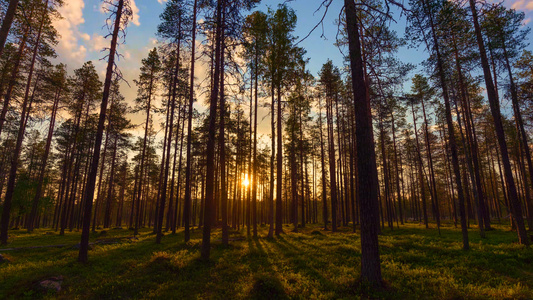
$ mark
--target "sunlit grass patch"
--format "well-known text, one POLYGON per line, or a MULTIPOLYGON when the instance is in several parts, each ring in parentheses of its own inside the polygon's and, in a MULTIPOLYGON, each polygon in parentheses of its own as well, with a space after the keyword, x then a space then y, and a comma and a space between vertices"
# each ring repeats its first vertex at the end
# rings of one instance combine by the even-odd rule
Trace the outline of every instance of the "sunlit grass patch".
POLYGON ((31 234, 21 231, 13 232, 10 248, 50 245, 54 243, 68 245, 63 247, 27 249, 2 252, 11 262, 0 265, 0 298, 29 299, 41 298, 136 299, 333 299, 382 298, 452 299, 457 298, 482 299, 492 298, 533 299, 533 250, 517 244, 516 234, 496 224, 494 231, 488 231, 486 239, 481 239, 474 225, 470 230, 471 251, 462 251, 461 231, 451 226, 442 227, 440 237, 435 228, 425 229, 423 225, 409 223, 398 229, 384 229, 379 237, 383 276, 386 288, 376 292, 359 281, 361 258, 359 234, 346 227, 335 233, 323 230, 320 225, 308 225, 294 233, 291 226, 284 226, 285 234, 266 240, 268 227, 260 226, 258 239, 247 236, 246 229, 232 230, 230 246, 222 246, 219 229, 214 231, 210 262, 200 261, 201 230, 193 230, 190 242, 184 243, 182 230, 175 234, 165 234, 161 244, 156 244, 152 229, 142 229, 136 239, 132 239, 132 230, 107 230, 104 235, 100 231, 91 234, 90 240, 94 247, 89 253, 89 264, 76 263, 78 251, 74 246, 79 242, 80 232, 66 232, 63 237, 52 231, 40 229, 31 234), (35 288, 35 283, 48 277, 60 275, 64 277, 61 293, 41 294, 35 288))

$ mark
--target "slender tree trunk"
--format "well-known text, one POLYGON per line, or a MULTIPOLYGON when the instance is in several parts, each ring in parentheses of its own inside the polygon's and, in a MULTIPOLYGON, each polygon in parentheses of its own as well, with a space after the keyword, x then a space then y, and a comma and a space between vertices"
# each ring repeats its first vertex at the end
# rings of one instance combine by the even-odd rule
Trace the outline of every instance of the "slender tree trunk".
POLYGON ((337 198, 336 161, 335 146, 335 142, 332 111, 333 101, 331 93, 336 91, 330 91, 330 95, 327 96, 326 103, 326 111, 328 144, 330 183, 331 206, 332 218, 332 232, 336 232, 338 223, 337 216, 337 198))
POLYGON ((201 250, 201 259, 208 260, 210 256, 211 240, 211 227, 214 220, 214 176, 215 166, 214 162, 215 154, 215 140, 217 105, 221 74, 223 71, 221 64, 222 52, 221 54, 222 30, 222 14, 225 9, 225 0, 220 0, 217 2, 216 23, 215 51, 214 74, 214 79, 210 97, 209 121, 206 160, 205 198, 204 213, 203 236, 201 250))
POLYGON ((114 194, 114 179, 116 163, 116 159, 118 150, 118 133, 115 133, 115 138, 111 166, 107 193, 105 210, 104 211, 104 223, 103 228, 109 228, 111 224, 111 218, 112 202, 114 194))
MULTIPOLYGON (((170 119, 168 125, 168 136, 166 142, 166 156, 164 168, 163 183, 161 191, 161 195, 158 212, 158 216, 156 218, 156 243, 160 245, 162 236, 163 235, 162 230, 164 218, 164 214, 167 195, 168 181, 170 165, 170 152, 172 139, 172 135, 174 124, 174 118, 176 105, 177 95, 177 84, 179 71, 180 61, 180 54, 181 40, 179 40, 177 46, 177 51, 176 64, 173 77, 174 77, 172 91, 170 113, 170 119)), ((178 120, 178 126, 179 124, 179 118, 178 120)), ((176 134, 178 133, 176 129, 176 134)))
POLYGON ((40 199, 42 195, 42 189, 43 187, 47 164, 51 146, 55 123, 57 113, 62 89, 58 88, 57 92, 56 92, 52 109, 47 138, 45 148, 45 152, 42 159, 38 182, 34 198, 32 202, 32 207, 28 224, 28 232, 32 232, 35 224, 35 220, 40 199))
MULTIPOLYGON (((448 130, 450 150, 451 150, 452 161, 458 194, 461 218, 461 224, 463 239, 463 250, 469 250, 468 234, 466 221, 466 217, 464 211, 464 197, 462 184, 461 180, 459 163, 457 147, 453 122, 451 114, 451 107, 449 98, 448 89, 446 82, 443 63, 440 51, 440 45, 435 30, 433 19, 433 15, 428 10, 426 0, 422 0, 424 8, 429 17, 431 29, 431 33, 433 41, 433 45, 437 60, 437 70, 445 104, 445 112, 448 130)), ((429 44, 426 43, 428 47, 429 49, 429 44)))
MULTIPOLYGON (((529 146, 527 135, 524 128, 524 124, 518 101, 517 87, 516 87, 513 76, 506 47, 504 46, 504 56, 510 82, 511 93, 511 97, 513 106, 514 115, 519 135, 519 145, 522 150, 520 154, 524 156, 526 160, 528 166, 529 174, 529 178, 531 181, 531 186, 533 186, 533 164, 531 156, 531 152, 529 146)), ((530 231, 533 231, 533 205, 532 200, 529 194, 529 189, 530 187, 527 181, 528 180, 524 180, 525 189, 526 189, 527 220, 528 226, 530 231)))
POLYGON ((119 204, 117 210, 116 220, 115 227, 120 228, 122 227, 122 222, 124 206, 125 193, 126 189, 127 171, 127 162, 124 162, 122 167, 121 170, 121 188, 119 196, 119 204))
MULTIPOLYGON (((220 96, 219 139, 220 170, 221 200, 222 228, 222 243, 227 247, 229 238, 228 229, 228 204, 226 176, 226 163, 225 140, 225 114, 226 116, 225 92, 224 88, 225 86, 224 77, 225 61, 225 44, 224 40, 225 36, 224 31, 225 28, 222 28, 221 37, 221 62, 220 69, 221 67, 220 90, 220 96)), ((223 18, 225 21, 225 10, 223 18)))
POLYGON ((398 155, 396 139, 394 114, 392 110, 391 111, 391 121, 392 129, 391 127, 393 138, 394 163, 396 180, 396 190, 398 203, 399 213, 399 217, 401 225, 404 225, 404 221, 402 205, 402 198, 400 190, 400 174, 398 160, 398 155))
POLYGON ((508 152, 507 143, 505 139, 505 135, 501 118, 500 107, 496 94, 485 49, 480 27, 479 24, 477 11, 474 0, 469 0, 472 13, 477 42, 478 44, 487 92, 492 115, 494 120, 494 124, 504 167, 504 173, 509 194, 509 200, 511 209, 515 221, 520 244, 530 245, 530 242, 525 229, 522 212, 522 208, 518 198, 516 187, 512 173, 508 152))
POLYGON ((103 94, 100 112, 93 153, 93 159, 91 163, 90 171, 84 195, 84 212, 82 233, 78 261, 84 263, 88 262, 88 253, 89 239, 90 223, 96 178, 100 154, 103 133, 106 116, 107 104, 110 92, 112 80, 118 35, 120 28, 122 13, 124 4, 124 0, 119 0, 117 7, 115 18, 114 27, 109 55, 103 94))
POLYGON ((424 222, 426 229, 429 228, 428 221, 427 210, 426 199, 425 184, 425 180, 424 167, 422 157, 422 152, 419 141, 415 113, 414 106, 411 102, 411 108, 413 119, 416 144, 418 163, 420 171, 419 174, 419 179, 421 192, 422 204, 424 222))
POLYGON ((259 59, 258 54, 255 55, 254 92, 255 96, 254 113, 254 125, 253 133, 254 131, 253 144, 253 163, 252 190, 252 194, 253 216, 252 214, 253 222, 253 237, 257 237, 257 201, 258 177, 257 170, 258 166, 257 157, 257 136, 258 98, 258 83, 259 73, 258 66, 259 68, 258 59, 259 59))
POLYGON ((276 223, 275 232, 277 236, 283 233, 282 222, 282 203, 283 169, 282 134, 282 111, 281 90, 281 86, 278 86, 277 89, 277 113, 278 111, 277 120, 277 161, 276 192, 276 223))
POLYGON ((268 237, 272 238, 274 233, 274 213, 275 215, 274 208, 274 184, 275 180, 274 169, 276 153, 276 147, 275 140, 276 136, 275 127, 275 93, 273 79, 271 85, 271 148, 270 171, 270 183, 269 206, 269 225, 270 223, 268 237))
POLYGON ((484 231, 490 228, 489 220, 484 218, 486 207, 484 193, 481 182, 482 182, 480 171, 479 154, 474 125, 472 119, 472 115, 469 108, 468 97, 464 83, 464 80, 459 60, 459 54, 454 43, 455 60, 456 64, 456 69, 458 73, 459 86, 460 90, 463 110, 463 116, 465 120, 466 129, 468 141, 470 142, 471 160, 473 164, 473 171, 475 178, 475 182, 471 182, 477 186, 474 194, 478 200, 479 224, 482 238, 485 234, 484 231))
POLYGON ((440 236, 440 215, 439 206, 436 184, 435 174, 433 164, 433 158, 431 152, 432 152, 429 134, 429 125, 427 119, 424 100, 421 104, 424 118, 424 127, 426 147, 426 151, 428 162, 429 169, 430 173, 431 191, 432 201, 432 208, 434 216, 436 220, 438 230, 440 236))
POLYGON ((189 94, 188 117, 187 149, 186 152, 187 159, 186 166, 186 171, 185 175, 186 179, 185 187, 184 208, 183 214, 184 222, 184 238, 185 242, 190 241, 190 230, 191 208, 191 174, 192 156, 191 152, 192 134, 192 120, 193 114, 194 92, 194 79, 195 51, 196 32, 197 4, 198 0, 194 0, 192 24, 192 39, 191 46, 192 44, 191 58, 189 94))

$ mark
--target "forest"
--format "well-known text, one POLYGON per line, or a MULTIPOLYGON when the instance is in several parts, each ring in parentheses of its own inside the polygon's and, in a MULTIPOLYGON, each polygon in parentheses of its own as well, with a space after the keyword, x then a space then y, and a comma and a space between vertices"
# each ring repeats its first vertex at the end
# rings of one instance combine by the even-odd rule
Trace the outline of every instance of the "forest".
POLYGON ((139 25, 135 0, 99 0, 93 9, 107 18, 99 26, 106 32, 99 60, 71 66, 57 51, 62 8, 72 4, 67 0, 0 0, 0 299, 367 299, 533 299, 533 147, 533 53, 529 43, 529 17, 509 3, 483 0, 321 0, 308 2, 320 20, 303 32, 296 30, 298 22, 310 17, 292 8, 298 0, 281 1, 239 0, 159 0, 163 13, 149 17, 158 22, 154 43, 149 43, 133 81, 125 79, 125 46, 137 37, 128 34, 132 23, 139 25), (311 57, 301 43, 311 36, 323 35, 326 22, 336 28, 323 43, 333 44, 342 55, 341 64, 327 56, 311 57), (408 63, 398 54, 407 50, 425 55, 419 64, 408 63), (310 61, 320 60, 321 69, 312 72, 310 61), (396 23, 405 22, 404 31, 398 33, 396 23))

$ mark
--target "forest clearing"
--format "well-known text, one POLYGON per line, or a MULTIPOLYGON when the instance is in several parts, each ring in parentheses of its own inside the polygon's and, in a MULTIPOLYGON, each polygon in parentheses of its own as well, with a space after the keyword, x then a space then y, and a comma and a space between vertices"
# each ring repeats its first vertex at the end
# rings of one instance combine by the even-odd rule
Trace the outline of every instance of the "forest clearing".
POLYGON ((385 290, 375 291, 358 283, 361 256, 357 233, 353 234, 351 228, 340 228, 336 234, 315 225, 306 226, 298 233, 292 233, 289 226, 284 227, 288 234, 270 239, 265 237, 267 233, 266 226, 259 226, 259 238, 247 237, 245 230, 230 231, 230 246, 223 246, 220 239, 220 230, 213 231, 212 259, 207 263, 200 260, 201 230, 194 229, 189 243, 182 243, 183 231, 166 235, 161 245, 154 244, 152 230, 141 229, 137 240, 126 239, 134 232, 124 229, 101 230, 91 235, 90 242, 102 240, 116 241, 116 244, 96 244, 92 246, 90 263, 82 265, 76 262, 77 251, 73 246, 79 243, 79 232, 67 233, 62 237, 49 230, 36 230, 32 235, 23 231, 13 232, 13 240, 9 247, 21 247, 60 244, 68 244, 61 248, 50 248, 0 251, 11 262, 0 264, 1 280, 0 299, 34 299, 38 297, 68 299, 248 299, 354 299, 361 298, 410 299, 531 299, 533 295, 533 252, 516 243, 516 235, 503 226, 497 226, 483 240, 471 229, 471 250, 466 252, 461 249, 460 232, 450 224, 444 224, 439 235, 434 227, 428 230, 421 224, 409 223, 398 229, 385 229, 379 239, 382 269, 386 284, 385 290), (59 276, 63 277, 61 292, 39 289, 39 282, 59 276))
POLYGON ((533 36, 528 24, 533 18, 533 0, 315 0, 101 0, 0 0, 0 298, 14 299, 359 299, 533 299, 533 146, 533 36))

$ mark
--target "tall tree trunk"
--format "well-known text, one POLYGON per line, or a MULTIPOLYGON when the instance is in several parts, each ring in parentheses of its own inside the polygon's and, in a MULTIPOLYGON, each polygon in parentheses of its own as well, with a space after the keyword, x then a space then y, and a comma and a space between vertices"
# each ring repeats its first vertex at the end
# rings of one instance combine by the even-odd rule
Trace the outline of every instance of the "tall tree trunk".
POLYGON ((427 212, 426 198, 425 185, 425 180, 424 167, 422 157, 422 152, 419 141, 415 113, 414 106, 411 102, 411 108, 413 119, 415 136, 416 144, 417 159, 420 171, 419 174, 419 179, 421 192, 422 204, 424 222, 426 229, 429 228, 427 212))
MULTIPOLYGON (((519 145, 522 150, 520 154, 524 156, 527 163, 531 182, 531 186, 533 186, 533 164, 531 156, 531 152, 529 147, 528 138, 524 128, 524 124, 519 105, 518 100, 517 88, 515 84, 507 50, 504 44, 504 52, 505 64, 507 69, 510 82, 511 93, 511 97, 513 106, 514 115, 519 135, 519 145)), ((530 196, 529 189, 530 187, 527 181, 528 180, 524 180, 525 189, 526 189, 527 220, 528 226, 530 231, 533 231, 533 205, 532 200, 530 196)))
MULTIPOLYGON (((166 156, 164 168, 163 181, 162 185, 160 203, 159 201, 158 215, 156 218, 156 242, 158 245, 161 241, 165 207, 167 195, 168 181, 170 165, 170 152, 172 140, 172 135, 174 124, 174 118, 176 105, 177 93, 177 85, 180 63, 180 54, 181 40, 179 40, 177 46, 177 51, 176 64, 173 77, 173 83, 171 99, 170 116, 169 123, 167 124, 168 128, 168 136, 166 142, 166 156)), ((178 129, 179 127, 179 118, 178 120, 178 129)), ((178 134, 178 130, 176 130, 176 134, 178 134)), ((179 26, 181 29, 181 24, 179 26)))
POLYGON ((268 237, 272 238, 274 233, 274 187, 275 178, 274 173, 274 169, 276 153, 276 142, 275 137, 276 139, 275 122, 275 93, 273 79, 271 85, 271 147, 270 170, 270 181, 269 204, 269 230, 268 237))
POLYGON ((115 227, 120 228, 122 227, 122 224, 123 212, 125 195, 127 178, 127 162, 124 162, 122 167, 121 168, 121 187, 119 195, 119 204, 117 210, 116 220, 115 227))
POLYGON ((359 27, 355 2, 351 0, 344 0, 349 46, 349 51, 352 80, 352 88, 354 95, 354 104, 356 119, 356 144, 359 187, 366 187, 358 189, 361 214, 361 278, 375 286, 380 286, 382 282, 378 243, 379 221, 378 192, 378 180, 371 114, 370 103, 365 82, 361 52, 361 46, 358 28, 359 27))
POLYGON ((254 133, 253 142, 253 165, 252 188, 252 205, 253 213, 252 217, 253 227, 253 237, 257 237, 257 198, 258 180, 257 167, 258 169, 257 154, 257 136, 258 98, 258 85, 259 71, 258 69, 259 65, 258 60, 259 58, 257 52, 255 56, 254 91, 254 103, 254 124, 253 135, 254 133))
POLYGON ((214 74, 214 78, 210 98, 209 121, 208 129, 209 129, 206 154, 206 168, 205 191, 205 195, 203 235, 201 250, 201 259, 208 260, 210 256, 211 240, 211 227, 214 220, 214 177, 215 165, 214 161, 215 155, 215 136, 216 126, 217 104, 222 69, 221 62, 222 52, 221 54, 222 30, 222 14, 225 9, 225 0, 217 1, 215 49, 214 74))
POLYGON ((479 24, 477 11, 474 0, 469 0, 474 23, 474 27, 480 55, 488 98, 493 119, 502 159, 509 197, 510 206, 516 226, 519 239, 519 243, 526 245, 530 244, 525 227, 522 212, 522 208, 518 198, 516 187, 512 173, 508 152, 507 143, 505 139, 505 135, 501 118, 500 107, 496 94, 485 49, 484 43, 479 24))
POLYGON ((400 190, 400 174, 398 160, 398 155, 396 139, 396 135, 395 130, 396 132, 395 124, 394 113, 391 109, 391 121, 393 141, 394 161, 395 172, 396 180, 396 190, 398 203, 399 213, 399 217, 401 225, 405 224, 404 223, 403 211, 402 204, 402 198, 400 190))
POLYGON ((188 113, 188 121, 187 145, 186 156, 187 156, 185 177, 186 177, 185 189, 184 206, 183 216, 184 220, 184 238, 185 242, 190 241, 190 230, 191 208, 191 174, 192 156, 191 152, 192 134, 192 120, 193 114, 194 92, 194 77, 195 55, 196 28, 197 26, 196 22, 197 16, 197 4, 198 0, 194 0, 192 24, 192 39, 191 46, 192 44, 191 58, 189 94, 188 113))
POLYGON ((475 198, 478 200, 478 215, 480 229, 482 238, 485 234, 484 231, 490 228, 489 220, 484 218, 486 207, 484 193, 481 182, 482 182, 480 171, 479 157, 479 153, 475 131, 475 128, 472 119, 472 115, 470 109, 470 105, 464 82, 464 79, 459 59, 459 54, 455 42, 455 35, 454 38, 454 43, 455 63, 458 74, 459 86, 461 95, 460 99, 462 100, 463 114, 465 121, 467 136, 470 145, 471 159, 473 166, 473 171, 475 178, 475 182, 471 182, 477 186, 474 193, 475 198))
POLYGON ((337 231, 337 199, 337 194, 336 165, 335 142, 333 120, 333 103, 331 92, 337 93, 339 91, 330 91, 330 95, 327 96, 326 103, 326 111, 328 144, 330 183, 331 206, 332 222, 332 231, 335 232, 337 231))
MULTIPOLYGON (((282 132, 282 111, 281 90, 281 86, 278 86, 277 89, 277 109, 278 113, 277 118, 277 161, 276 192, 276 224, 275 231, 276 235, 280 235, 283 231, 282 224, 282 194, 283 167, 282 132)), ((281 85, 281 83, 278 84, 281 85)))
MULTIPOLYGON (((440 46, 435 30, 433 19, 433 15, 428 10, 426 0, 422 0, 423 2, 424 9, 429 17, 434 50, 436 55, 437 63, 437 70, 445 104, 445 112, 448 131, 450 149, 451 151, 452 161, 458 194, 461 218, 461 224, 463 239, 463 249, 465 250, 469 249, 468 234, 466 220, 466 216, 464 212, 464 197, 462 184, 461 180, 459 162, 454 126, 451 114, 451 107, 449 98, 448 89, 445 77, 443 62, 440 52, 440 46)), ((426 44, 429 49, 429 45, 426 40, 426 44)))
POLYGON ((115 138, 111 165, 109 178, 107 194, 106 199, 106 204, 104 212, 104 221, 103 228, 109 228, 111 224, 111 218, 112 202, 114 194, 114 179, 116 163, 116 159, 118 150, 118 133, 115 133, 115 138))
MULTIPOLYGON (((228 226, 228 204, 226 176, 226 163, 225 140, 225 119, 226 111, 224 83, 225 76, 224 75, 225 62, 224 58, 225 48, 225 44, 224 40, 225 36, 223 26, 221 34, 221 62, 220 69, 221 67, 220 90, 220 96, 219 139, 220 170, 221 200, 222 228, 222 243, 227 246, 229 241, 228 226)), ((223 18, 225 21, 225 10, 223 18)))
POLYGON ((112 80, 115 58, 118 36, 120 29, 121 20, 124 3, 124 0, 119 0, 117 7, 112 37, 111 46, 108 58, 108 62, 101 106, 93 153, 93 159, 91 163, 89 176, 87 182, 84 195, 84 211, 82 233, 78 261, 84 263, 88 262, 88 253, 89 239, 90 223, 96 178, 99 160, 107 108, 107 104, 110 92, 112 80))
POLYGON ((435 174, 433 164, 433 158, 431 152, 432 152, 429 134, 429 126, 426 114, 425 105, 424 101, 422 99, 421 104, 423 113, 424 121, 424 127, 426 147, 426 152, 430 174, 431 189, 432 203, 432 208, 434 216, 436 220, 438 230, 440 236, 440 215, 438 198, 436 184, 435 174))

